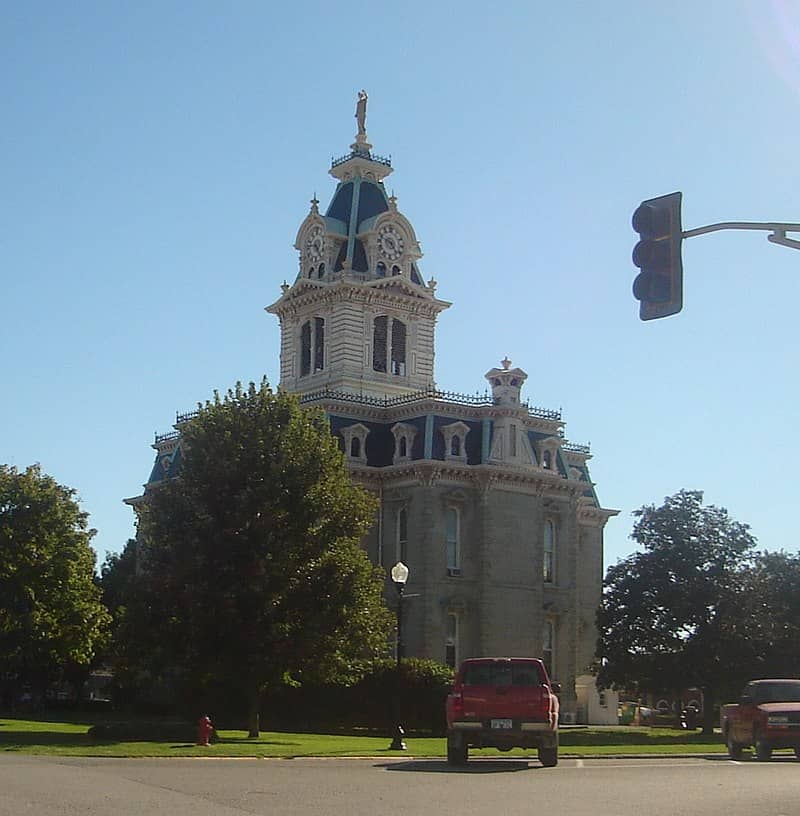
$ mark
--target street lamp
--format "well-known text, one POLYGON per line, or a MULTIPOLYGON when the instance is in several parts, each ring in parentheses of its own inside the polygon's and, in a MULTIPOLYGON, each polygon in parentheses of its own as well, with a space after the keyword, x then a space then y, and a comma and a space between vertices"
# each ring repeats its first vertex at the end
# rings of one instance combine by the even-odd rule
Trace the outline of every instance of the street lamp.
POLYGON ((401 662, 403 645, 402 636, 402 621, 403 595, 410 570, 402 561, 398 561, 391 569, 391 577, 397 591, 397 648, 395 704, 395 728, 393 738, 388 750, 408 750, 403 738, 405 733, 400 721, 401 662))

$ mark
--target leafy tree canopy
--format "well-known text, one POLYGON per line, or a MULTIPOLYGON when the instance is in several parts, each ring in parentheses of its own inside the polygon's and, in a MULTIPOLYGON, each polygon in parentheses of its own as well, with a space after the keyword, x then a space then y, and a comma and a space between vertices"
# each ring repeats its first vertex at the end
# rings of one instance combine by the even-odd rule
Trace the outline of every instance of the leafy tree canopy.
POLYGON ((237 388, 200 406, 196 416, 181 428, 183 457, 180 477, 149 491, 140 512, 139 535, 146 601, 153 631, 171 659, 199 678, 225 682, 250 699, 250 733, 258 733, 257 711, 261 693, 291 678, 341 676, 354 660, 383 652, 391 618, 382 600, 383 576, 371 564, 359 543, 375 521, 376 501, 350 481, 342 455, 321 411, 302 409, 294 396, 273 392, 264 381, 260 387, 237 388))
POLYGON ((706 695, 706 715, 712 716, 714 695, 718 689, 739 684, 742 668, 752 662, 751 645, 742 636, 743 620, 740 601, 755 542, 746 525, 734 521, 723 508, 702 505, 702 492, 683 490, 665 499, 660 507, 649 505, 638 509, 631 537, 642 549, 608 569, 598 618, 600 671, 598 677, 599 685, 656 690, 701 687, 706 695))
POLYGON ((94 580, 95 555, 89 544, 95 530, 88 529, 87 514, 81 511, 74 490, 61 485, 34 465, 23 471, 4 465, 0 467, 0 663, 4 670, 41 689, 67 664, 88 665, 106 637, 110 617, 100 600, 100 591, 94 580))

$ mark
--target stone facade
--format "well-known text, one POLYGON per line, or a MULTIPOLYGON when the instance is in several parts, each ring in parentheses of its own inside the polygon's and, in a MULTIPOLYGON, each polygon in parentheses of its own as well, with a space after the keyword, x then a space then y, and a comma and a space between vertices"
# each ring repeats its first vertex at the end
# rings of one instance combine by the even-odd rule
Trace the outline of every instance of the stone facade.
MULTIPOLYGON (((616 511, 601 508, 587 469, 588 447, 567 443, 560 412, 532 407, 520 398, 527 375, 507 359, 484 375, 489 385, 483 397, 438 392, 434 380, 436 317, 451 304, 436 297, 436 280, 423 281, 418 265, 422 255, 413 227, 384 189, 383 180, 392 170, 389 160, 373 155, 363 127, 349 153, 333 162, 330 172, 338 184, 324 215, 315 196, 296 236, 299 270, 292 284, 283 283, 279 299, 266 308, 281 321, 280 387, 325 410, 355 479, 380 498, 379 518, 363 544, 372 560, 386 569, 388 602, 397 603, 387 572, 400 559, 410 570, 404 601, 404 654, 455 664, 468 656, 542 655, 563 689, 562 706, 566 721, 577 716, 576 680, 592 662, 595 645, 595 613, 602 590, 603 525, 616 511)), ((181 455, 178 431, 155 438, 157 454, 151 482, 174 475, 181 455)))

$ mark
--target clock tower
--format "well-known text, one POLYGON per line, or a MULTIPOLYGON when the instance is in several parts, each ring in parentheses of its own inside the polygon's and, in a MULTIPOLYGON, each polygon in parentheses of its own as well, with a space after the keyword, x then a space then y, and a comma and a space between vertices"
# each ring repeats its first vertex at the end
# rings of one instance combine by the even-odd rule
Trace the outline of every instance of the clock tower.
POLYGON ((435 297, 436 281, 424 282, 418 266, 422 251, 411 223, 398 209, 396 196, 385 193, 384 180, 392 171, 391 160, 374 154, 365 134, 366 92, 361 92, 357 109, 358 133, 348 155, 333 160, 330 173, 338 183, 324 215, 315 196, 294 242, 300 266, 293 284, 283 283, 281 297, 265 309, 279 318, 281 329, 280 364, 280 388, 303 395, 323 391, 379 398, 388 398, 434 389, 434 338, 437 315, 451 305, 435 297))

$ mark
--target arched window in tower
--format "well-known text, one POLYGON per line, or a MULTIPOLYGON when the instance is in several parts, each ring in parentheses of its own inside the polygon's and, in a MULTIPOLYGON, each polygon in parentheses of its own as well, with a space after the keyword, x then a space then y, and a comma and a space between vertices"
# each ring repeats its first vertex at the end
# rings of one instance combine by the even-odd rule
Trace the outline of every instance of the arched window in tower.
POLYGON ((456 456, 461 456, 461 440, 459 436, 453 435, 451 439, 450 446, 450 451, 451 455, 456 456))
POLYGON ((386 372, 387 368, 387 331, 388 317, 384 315, 375 318, 373 332, 373 370, 380 372, 386 372))
POLYGON ((406 372, 406 327, 403 322, 396 319, 392 321, 392 339, 391 358, 392 364, 391 373, 395 375, 405 376, 406 372))
POLYGON ((555 549, 556 545, 555 538, 555 527, 554 522, 550 519, 546 519, 544 523, 543 532, 543 552, 542 575, 544 583, 554 583, 555 575, 555 549))
POLYGON ((310 266, 307 271, 307 276, 310 280, 313 276, 314 270, 313 266, 310 266))
POLYGON ((351 440, 350 447, 350 456, 353 458, 360 458, 361 454, 361 441, 359 437, 353 436, 351 440))
POLYGON ((300 341, 301 351, 300 376, 302 377, 324 369, 324 352, 325 322, 323 318, 316 317, 312 320, 306 321, 301 328, 300 341))
POLYGON ((401 275, 401 271, 399 266, 395 265, 393 265, 392 270, 392 276, 397 276, 401 275))
POLYGON ((325 274, 325 264, 321 263, 318 268, 317 273, 318 280, 319 279, 323 279, 323 278, 325 274))
POLYGON ((307 376, 311 370, 311 321, 306 321, 301 328, 301 365, 300 376, 307 376))
POLYGON ((396 531, 396 559, 408 565, 408 515, 407 508, 404 506, 398 510, 396 522, 397 522, 396 531))
POLYGON ((316 317, 314 321, 314 333, 315 337, 314 350, 314 372, 324 370, 324 353, 325 331, 325 322, 323 318, 316 317))
POLYGON ((380 278, 386 277, 387 269, 386 265, 383 261, 379 261, 376 267, 376 273, 377 277, 382 277, 380 278))

